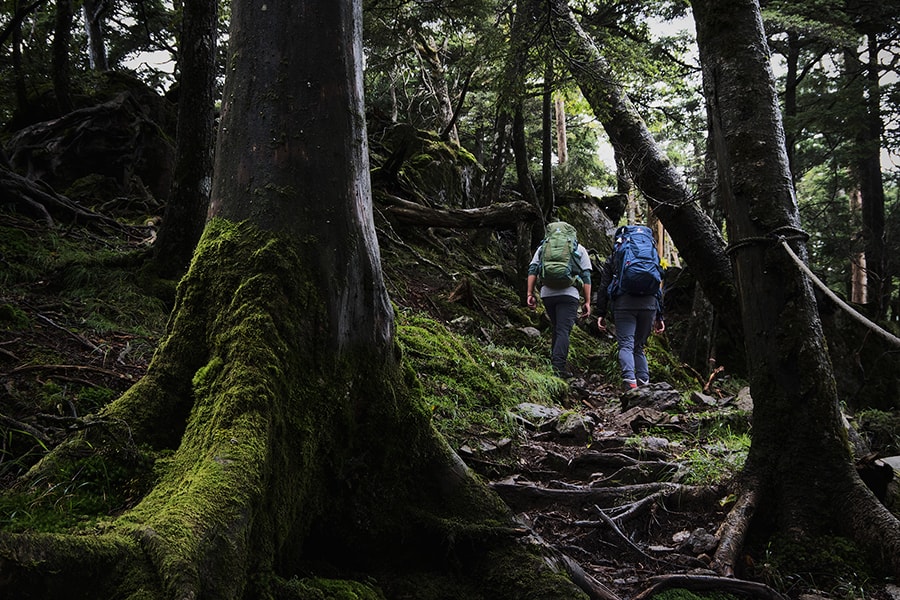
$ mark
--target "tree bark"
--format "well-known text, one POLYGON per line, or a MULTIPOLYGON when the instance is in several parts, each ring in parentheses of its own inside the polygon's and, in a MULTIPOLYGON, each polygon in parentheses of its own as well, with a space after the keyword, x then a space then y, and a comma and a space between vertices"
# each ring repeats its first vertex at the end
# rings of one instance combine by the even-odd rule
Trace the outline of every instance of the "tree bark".
POLYGON ((439 50, 435 41, 426 37, 421 30, 417 30, 414 49, 422 64, 423 79, 429 87, 437 105, 438 122, 436 130, 447 132, 447 139, 458 145, 459 141, 457 130, 454 124, 454 112, 446 76, 446 71, 439 50))
POLYGON ((213 151, 215 143, 214 105, 217 22, 218 13, 216 0, 195 0, 184 7, 180 45, 180 57, 179 96, 173 184, 154 251, 154 259, 160 276, 171 278, 180 277, 186 270, 206 222, 212 178, 213 151))
POLYGON ((568 152, 566 126, 565 98, 559 93, 555 98, 554 104, 555 108, 558 162, 561 167, 568 162, 568 152))
POLYGON ((835 385, 810 282, 780 245, 770 242, 776 236, 786 236, 799 256, 805 256, 785 144, 785 138, 758 4, 753 0, 696 0, 692 1, 718 167, 718 190, 726 209, 726 225, 734 248, 735 271, 754 401, 754 433, 746 468, 749 479, 760 481, 761 512, 772 515, 775 528, 788 537, 810 539, 836 530, 856 540, 861 548, 870 549, 895 577, 900 573, 900 525, 860 480, 853 466, 845 432, 842 425, 835 385))

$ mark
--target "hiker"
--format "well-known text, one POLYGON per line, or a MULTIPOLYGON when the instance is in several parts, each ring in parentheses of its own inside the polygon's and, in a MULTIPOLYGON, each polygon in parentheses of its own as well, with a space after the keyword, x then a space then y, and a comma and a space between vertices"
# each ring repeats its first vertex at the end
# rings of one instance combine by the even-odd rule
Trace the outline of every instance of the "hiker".
POLYGON ((665 329, 662 307, 662 293, 661 282, 663 270, 650 229, 644 225, 621 226, 615 231, 613 251, 601 268, 599 284, 594 302, 598 328, 602 331, 607 331, 607 313, 611 308, 618 348, 618 358, 625 390, 648 384, 650 380, 649 369, 644 348, 651 331, 662 333, 665 329))
POLYGON ((587 249, 577 241, 576 228, 564 222, 556 222, 547 225, 547 235, 535 252, 528 269, 526 302, 529 308, 536 309, 535 286, 540 285, 540 296, 552 326, 551 353, 551 364, 555 375, 564 378, 571 378, 572 374, 567 367, 570 333, 579 316, 580 307, 585 318, 591 314, 591 273, 592 267, 587 249), (584 296, 583 306, 581 298, 582 292, 584 296))

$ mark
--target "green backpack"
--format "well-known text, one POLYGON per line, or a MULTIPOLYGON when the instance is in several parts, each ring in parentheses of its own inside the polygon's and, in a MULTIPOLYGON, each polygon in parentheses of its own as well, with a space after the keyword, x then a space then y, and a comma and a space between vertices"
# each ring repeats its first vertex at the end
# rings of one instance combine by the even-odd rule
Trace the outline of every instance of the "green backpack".
POLYGON ((578 252, 577 232, 573 226, 564 222, 555 222, 547 225, 547 235, 542 242, 539 257, 539 278, 541 284, 554 289, 563 289, 574 285, 578 286, 581 282, 580 273, 580 256, 578 252))

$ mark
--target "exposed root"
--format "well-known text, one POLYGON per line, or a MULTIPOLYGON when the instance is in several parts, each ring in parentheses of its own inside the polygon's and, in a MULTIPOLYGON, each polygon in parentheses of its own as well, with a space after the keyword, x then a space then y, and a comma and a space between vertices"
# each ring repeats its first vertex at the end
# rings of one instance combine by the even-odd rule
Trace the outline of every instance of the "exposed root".
POLYGON ((755 484, 744 489, 738 500, 720 526, 717 535, 719 542, 711 567, 720 574, 726 577, 733 577, 738 555, 742 549, 747 532, 758 501, 758 489, 755 484))
POLYGON ((652 585, 632 598, 632 600, 645 600, 666 589, 677 588, 700 592, 705 591, 733 592, 738 595, 767 600, 785 600, 785 596, 781 595, 775 590, 763 584, 725 577, 698 575, 672 574, 652 578, 652 585))
MULTIPOLYGON (((630 500, 637 496, 648 496, 655 495, 654 498, 705 499, 709 497, 709 491, 704 488, 699 489, 694 486, 664 482, 608 487, 589 487, 571 486, 564 489, 547 488, 530 482, 524 483, 517 483, 511 480, 492 482, 490 486, 515 510, 529 510, 554 504, 558 504, 570 507, 582 507, 594 505, 615 506, 619 500, 630 500)), ((634 503, 629 503, 629 507, 633 508, 634 503)))

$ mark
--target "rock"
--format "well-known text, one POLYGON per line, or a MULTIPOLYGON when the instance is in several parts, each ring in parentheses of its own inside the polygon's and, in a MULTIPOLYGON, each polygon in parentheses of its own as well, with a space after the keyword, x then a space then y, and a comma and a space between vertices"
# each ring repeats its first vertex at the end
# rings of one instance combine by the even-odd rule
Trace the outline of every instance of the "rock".
POLYGON ((698 528, 690 532, 684 531, 676 533, 673 537, 673 542, 675 542, 679 551, 688 551, 696 555, 706 554, 714 551, 718 544, 718 537, 709 533, 703 528, 698 528))
POLYGON ((547 406, 535 403, 521 403, 516 406, 516 411, 523 417, 531 421, 538 421, 550 420, 558 418, 563 412, 561 408, 547 406))
POLYGON ((657 411, 665 411, 673 408, 677 406, 681 399, 681 394, 666 382, 659 382, 653 383, 630 390, 622 394, 620 399, 623 411, 633 407, 644 407, 651 408, 657 411))
POLYGON ((751 412, 753 411, 753 401, 751 396, 749 387, 743 387, 738 393, 734 401, 735 406, 739 409, 744 411, 751 412))
POLYGON ((696 403, 705 405, 713 407, 718 405, 717 400, 713 397, 702 393, 697 391, 693 391, 691 395, 691 399, 696 403))
POLYGON ((591 436, 590 434, 591 430, 590 421, 577 412, 568 412, 558 417, 555 428, 559 437, 571 442, 578 444, 583 444, 590 440, 591 436))
POLYGON ((646 437, 642 437, 640 441, 642 447, 652 451, 661 452, 668 448, 670 443, 667 439, 659 437, 648 436, 646 437))

